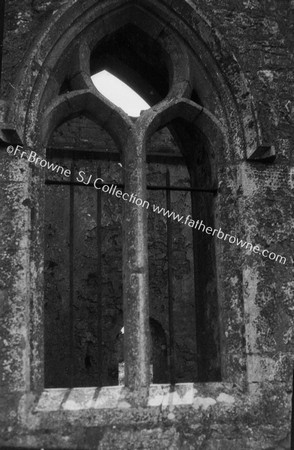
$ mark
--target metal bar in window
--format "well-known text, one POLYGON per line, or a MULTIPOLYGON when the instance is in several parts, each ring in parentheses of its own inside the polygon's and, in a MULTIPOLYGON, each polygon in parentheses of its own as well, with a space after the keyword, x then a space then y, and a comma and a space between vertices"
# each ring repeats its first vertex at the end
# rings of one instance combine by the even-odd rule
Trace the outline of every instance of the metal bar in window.
MULTIPOLYGON (((147 189, 150 190, 160 190, 191 192, 204 192, 216 194, 218 192, 217 189, 206 189, 189 187, 157 186, 153 186, 147 185, 147 189)), ((71 182, 66 181, 46 180, 46 184, 50 185, 54 184, 69 185, 73 183, 71 182)), ((108 183, 96 183, 96 186, 113 186, 117 188, 121 188, 124 189, 124 185, 122 184, 108 183)), ((86 185, 80 182, 75 182, 72 184, 76 185, 84 187, 93 187, 93 183, 86 185)))
MULTIPOLYGON (((69 350, 70 366, 69 370, 70 374, 70 387, 74 387, 74 193, 74 185, 75 184, 71 183, 70 188, 70 196, 69 225, 70 229, 69 238, 69 335, 69 350)), ((73 180, 74 174, 74 165, 72 162, 71 169, 71 176, 73 180)))
MULTIPOLYGON (((98 363, 98 386, 102 386, 103 351, 102 341, 103 337, 102 322, 102 235, 101 237, 102 227, 101 221, 102 215, 102 199, 101 190, 97 190, 97 281, 98 279, 97 288, 97 341, 98 353, 97 357, 98 363)), ((100 178, 101 176, 101 168, 99 167, 97 171, 97 177, 100 178)))
MULTIPOLYGON (((90 160, 88 159, 97 160, 120 162, 120 156, 119 152, 107 151, 102 151, 98 149, 91 150, 87 150, 67 148, 50 148, 47 152, 48 158, 60 157, 61 151, 64 158, 71 158, 75 157, 81 160, 90 160)), ((185 165, 185 158, 181 155, 166 153, 163 151, 161 152, 151 153, 147 154, 146 158, 146 162, 149 163, 163 164, 178 165, 180 164, 185 165)))
MULTIPOLYGON (((167 245, 168 279, 168 303, 169 325, 169 361, 170 381, 171 385, 175 385, 175 365, 174 342, 174 323, 173 300, 173 290, 172 267, 172 221, 167 218, 167 245)), ((169 211, 171 210, 171 194, 168 188, 166 191, 166 204, 169 211)), ((170 186, 170 174, 168 169, 166 175, 166 184, 167 188, 171 187, 170 186)))

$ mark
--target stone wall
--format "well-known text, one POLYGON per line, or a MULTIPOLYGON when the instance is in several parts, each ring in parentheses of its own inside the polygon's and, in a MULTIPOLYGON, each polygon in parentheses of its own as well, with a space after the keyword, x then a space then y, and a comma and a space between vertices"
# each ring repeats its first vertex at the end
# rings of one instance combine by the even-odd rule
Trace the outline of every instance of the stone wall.
MULTIPOLYGON (((237 449, 276 450, 290 448, 290 409, 294 345, 292 229, 293 225, 293 188, 294 91, 293 86, 294 5, 292 0, 192 0, 195 7, 193 15, 187 1, 162 1, 197 31, 211 54, 222 54, 217 63, 220 71, 232 89, 242 89, 240 80, 245 80, 250 89, 260 128, 260 143, 275 146, 276 158, 272 163, 234 159, 218 161, 219 196, 222 200, 216 219, 225 231, 288 258, 285 265, 242 250, 226 242, 215 242, 218 261, 220 338, 215 330, 215 339, 221 343, 222 383, 195 384, 192 391, 150 393, 147 405, 139 407, 132 403, 126 391, 110 390, 42 392, 42 382, 34 376, 39 347, 35 344, 44 331, 37 325, 30 329, 23 324, 38 314, 38 307, 30 308, 33 296, 42 299, 43 286, 35 280, 42 269, 36 243, 40 244, 40 233, 35 226, 43 220, 43 213, 34 204, 43 194, 35 171, 24 160, 10 157, 6 151, 7 144, 1 143, 0 166, 1 235, 3 250, 0 261, 1 277, 0 359, 1 375, 0 447, 5 448, 54 448, 117 449, 121 448, 237 449), (239 69, 233 72, 231 60, 237 61, 239 69)), ((61 9, 74 1, 23 1, 7 0, 3 57, 1 99, 12 102, 21 80, 20 69, 28 65, 27 53, 34 42, 38 42, 38 32, 46 30, 61 9)), ((88 237, 87 246, 79 248, 78 259, 80 286, 76 288, 76 309, 91 316, 94 306, 90 298, 95 295, 96 281, 91 275, 95 257, 90 251, 96 244, 95 219, 88 220, 87 214, 95 216, 95 196, 77 193, 81 209, 86 203, 88 208, 80 217, 76 232, 88 237)), ((48 200, 57 204, 59 224, 54 230, 47 221, 48 269, 46 282, 52 299, 51 308, 59 319, 60 331, 69 324, 60 305, 60 297, 50 282, 51 273, 58 277, 60 290, 67 296, 67 287, 63 284, 65 264, 56 255, 68 237, 65 230, 67 188, 59 187, 59 192, 48 200)), ((149 222, 152 235, 156 231, 157 239, 150 244, 152 316, 167 334, 166 311, 166 253, 163 218, 156 216, 149 222)), ((174 245, 176 257, 174 275, 179 297, 184 297, 187 317, 193 314, 188 276, 192 269, 191 230, 176 225, 174 245)), ((105 199, 105 214, 102 221, 105 263, 110 267, 119 267, 119 237, 120 205, 105 199)), ((84 320, 76 324, 83 385, 95 385, 95 334, 91 317, 89 329, 85 329, 84 320)), ((113 325, 112 343, 109 349, 115 355, 116 336, 122 324, 120 309, 121 282, 118 275, 108 271, 104 279, 105 301, 109 300, 107 319, 113 325)), ((56 326, 47 321, 44 334, 50 336, 51 364, 60 366, 60 386, 65 386, 66 358, 64 354, 65 342, 59 342, 56 326)), ((185 336, 181 336, 177 368, 180 381, 183 364, 193 373, 192 358, 183 349, 193 347, 193 342, 187 343, 194 325, 192 317, 185 336)), ((89 149, 89 123, 70 131, 70 145, 89 149)), ((164 182, 165 168, 154 165, 149 177, 151 182, 164 182)), ((177 213, 190 207, 185 194, 178 194, 173 201, 177 213)), ((186 182, 187 173, 170 168, 173 182, 186 182)), ((107 136, 99 134, 99 149, 110 149, 113 144, 107 136)), ((249 92, 244 92, 244 99, 233 99, 240 114, 249 92)), ((179 303, 176 309, 181 330, 186 325, 179 313, 183 306, 179 303)), ((102 166, 102 173, 118 174, 117 168, 102 166)), ((5 103, 1 102, 1 122, 6 124, 5 103)), ((160 193, 153 196, 157 203, 164 204, 165 197, 160 193)), ((55 142, 56 148, 65 143, 61 132, 55 142)), ((40 68, 37 56, 31 69, 37 73, 40 68)), ((216 313, 213 309, 210 316, 215 321, 216 313)), ((105 384, 112 377, 104 374, 105 384)), ((235 140, 236 154, 239 143, 235 140)), ((162 338, 157 341, 164 346, 162 338)))

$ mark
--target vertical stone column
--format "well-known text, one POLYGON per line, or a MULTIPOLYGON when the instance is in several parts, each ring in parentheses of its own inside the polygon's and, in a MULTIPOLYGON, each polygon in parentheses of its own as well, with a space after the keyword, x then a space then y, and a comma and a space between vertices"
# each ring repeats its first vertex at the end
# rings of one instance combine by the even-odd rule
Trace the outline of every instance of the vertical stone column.
POLYGON ((124 325, 125 329, 124 340, 125 378, 126 386, 133 390, 137 390, 148 387, 150 379, 149 342, 149 306, 148 263, 147 216, 146 189, 146 161, 144 143, 139 137, 132 134, 129 139, 124 150, 125 192, 129 194, 129 199, 123 203, 123 286, 124 308, 124 325))
POLYGON ((29 236, 30 226, 30 194, 29 189, 30 169, 27 161, 18 158, 12 153, 7 152, 7 144, 0 147, 0 184, 1 224, 0 243, 1 247, 0 266, 1 273, 0 282, 0 401, 5 407, 0 415, 0 430, 2 422, 14 426, 18 419, 18 402, 22 395, 30 389, 30 357, 29 326, 30 282, 30 263, 29 258, 30 240, 29 236))

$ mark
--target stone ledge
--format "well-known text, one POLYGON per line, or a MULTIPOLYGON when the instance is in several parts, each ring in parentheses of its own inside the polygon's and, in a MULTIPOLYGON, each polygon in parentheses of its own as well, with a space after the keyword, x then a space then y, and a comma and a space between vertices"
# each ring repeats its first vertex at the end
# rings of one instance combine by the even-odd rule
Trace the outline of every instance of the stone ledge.
MULTIPOLYGON (((112 386, 99 388, 91 387, 87 388, 59 389, 44 389, 33 412, 68 411, 94 410, 119 408, 120 410, 133 407, 129 401, 129 390, 122 386, 112 386)), ((149 394, 146 407, 157 407, 166 408, 172 406, 191 406, 196 409, 206 409, 210 406, 218 404, 225 403, 229 406, 235 403, 235 399, 233 395, 226 393, 231 391, 231 385, 227 385, 223 383, 208 383, 199 386, 192 383, 180 383, 175 385, 173 389, 169 384, 158 385, 154 384, 150 386, 149 394)))

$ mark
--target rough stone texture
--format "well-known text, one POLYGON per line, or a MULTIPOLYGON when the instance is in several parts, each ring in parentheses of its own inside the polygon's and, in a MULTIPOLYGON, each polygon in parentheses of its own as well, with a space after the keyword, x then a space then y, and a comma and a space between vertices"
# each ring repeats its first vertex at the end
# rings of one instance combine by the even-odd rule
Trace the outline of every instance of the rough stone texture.
MULTIPOLYGON (((41 200, 44 196, 41 171, 7 154, 5 144, 1 148, 0 162, 1 230, 1 302, 0 337, 1 385, 0 446, 7 447, 113 449, 125 448, 236 449, 289 449, 291 383, 294 338, 293 329, 293 209, 292 204, 294 183, 293 152, 294 93, 293 88, 293 25, 294 3, 289 0, 207 0, 181 1, 161 1, 160 7, 171 6, 168 25, 180 32, 193 50, 206 60, 210 80, 222 73, 230 88, 231 99, 220 83, 218 87, 222 106, 204 82, 197 93, 203 103, 219 118, 226 132, 229 123, 228 141, 234 143, 224 152, 222 144, 215 145, 214 152, 222 155, 217 162, 219 190, 216 222, 224 231, 286 257, 287 263, 283 265, 236 247, 226 242, 216 241, 218 260, 217 270, 220 312, 222 380, 235 383, 223 385, 203 384, 194 386, 200 392, 191 405, 127 407, 133 398, 123 397, 123 407, 108 408, 112 398, 109 394, 103 408, 87 410, 82 403, 78 411, 53 409, 46 403, 43 411, 35 409, 43 386, 41 350, 43 327, 36 319, 42 315, 42 231, 39 226, 45 218, 41 200), (242 84, 245 79, 250 89, 260 128, 259 139, 275 147, 277 158, 273 164, 246 161, 241 149, 244 136, 238 134, 235 111, 248 113, 246 101, 249 93, 242 84), (211 65, 199 41, 205 44, 216 63, 211 65), (195 33, 201 37, 196 46, 195 33), (232 104, 237 105, 235 109, 225 108, 232 104), (190 4, 195 4, 195 12, 191 11, 190 4)), ((33 42, 38 43, 37 30, 48 30, 62 8, 78 3, 86 10, 86 2, 58 1, 38 2, 7 0, 4 39, 2 99, 13 101, 13 95, 17 95, 17 104, 30 95, 46 49, 40 48, 34 61, 23 58, 33 42), (20 70, 31 67, 30 78, 23 79, 20 70), (22 82, 22 92, 17 91, 22 82)), ((256 137, 250 138, 254 125, 249 113, 244 128, 253 147, 260 144, 256 137)), ((25 138, 26 145, 31 145, 35 131, 30 130, 33 114, 29 110, 25 138)), ((13 120, 19 131, 27 113, 20 104, 19 113, 13 120)), ((193 68, 193 77, 201 81, 202 65, 193 68)), ((175 245, 182 246, 184 233, 175 245)), ((73 16, 68 12, 65 20, 69 23, 73 16)), ((59 80, 57 76, 49 82, 58 85, 59 80)), ((154 35, 161 35, 154 24, 154 35)), ((86 401, 88 394, 84 393, 81 400, 86 401)), ((35 151, 44 151, 41 144, 35 151)), ((48 60, 48 72, 52 69, 48 60)), ((6 116, 0 119, 7 123, 6 116)), ((180 265, 182 270, 189 265, 180 265)), ((155 4, 149 0, 150 8, 155 4)))

